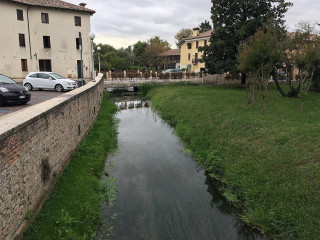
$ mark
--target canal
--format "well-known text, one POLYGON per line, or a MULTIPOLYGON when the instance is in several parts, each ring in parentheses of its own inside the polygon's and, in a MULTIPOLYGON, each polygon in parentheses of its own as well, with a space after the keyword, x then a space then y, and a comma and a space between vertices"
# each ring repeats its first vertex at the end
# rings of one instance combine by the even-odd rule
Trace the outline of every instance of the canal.
POLYGON ((108 170, 108 174, 116 179, 117 191, 113 207, 103 206, 103 213, 105 220, 112 221, 112 227, 101 231, 101 238, 112 240, 203 240, 262 239, 266 238, 245 225, 236 215, 229 204, 220 194, 214 182, 207 177, 204 170, 199 167, 193 159, 185 154, 183 147, 178 137, 174 133, 174 129, 164 122, 152 108, 139 101, 117 102, 120 109, 116 117, 120 120, 118 130, 119 152, 109 159, 107 164, 113 163, 114 167, 108 170))

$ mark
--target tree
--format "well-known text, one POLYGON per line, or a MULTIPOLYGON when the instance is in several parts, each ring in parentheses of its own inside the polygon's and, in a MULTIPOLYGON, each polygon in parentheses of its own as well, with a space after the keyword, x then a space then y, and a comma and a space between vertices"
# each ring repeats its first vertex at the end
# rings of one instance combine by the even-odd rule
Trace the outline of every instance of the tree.
POLYGON ((212 27, 209 21, 206 20, 200 24, 199 27, 199 32, 202 33, 207 31, 212 30, 212 27))
POLYGON ((176 41, 176 45, 179 47, 178 45, 180 41, 181 43, 182 39, 187 37, 192 36, 193 31, 191 30, 193 29, 188 29, 184 28, 180 30, 175 36, 176 41))
POLYGON ((116 70, 123 70, 127 69, 132 65, 133 61, 133 54, 131 49, 129 45, 129 47, 125 49, 121 48, 117 50, 113 47, 109 45, 105 44, 99 44, 94 46, 95 51, 94 56, 95 60, 96 59, 95 63, 95 67, 98 68, 98 57, 99 51, 97 51, 97 47, 99 46, 101 47, 100 54, 101 70, 104 71, 109 71, 113 68, 116 70))
POLYGON ((320 41, 319 32, 315 24, 313 24, 306 22, 300 22, 295 33, 291 34, 287 37, 285 55, 286 53, 285 65, 294 68, 298 68, 298 73, 296 77, 298 82, 298 86, 295 86, 292 82, 292 76, 287 76, 287 81, 290 89, 288 93, 285 93, 278 82, 278 78, 276 76, 274 79, 278 89, 283 96, 294 97, 299 97, 301 101, 300 111, 303 112, 305 98, 314 79, 315 75, 320 67, 320 41))
POLYGON ((263 90, 262 96, 263 102, 263 110, 266 111, 267 105, 267 91, 270 78, 272 70, 276 68, 277 64, 281 61, 283 53, 283 48, 281 43, 278 38, 277 31, 273 31, 273 27, 268 29, 262 29, 257 32, 254 36, 250 37, 240 53, 238 59, 239 64, 238 67, 239 70, 247 75, 250 88, 250 96, 249 103, 254 106, 255 98, 255 92, 258 87, 263 90))
POLYGON ((135 63, 139 66, 145 66, 145 62, 143 58, 143 55, 147 46, 147 44, 148 43, 139 41, 137 42, 133 45, 133 51, 135 59, 135 63))
POLYGON ((211 10, 213 26, 214 31, 211 35, 210 42, 212 43, 208 46, 200 48, 204 53, 203 59, 205 63, 209 73, 213 74, 218 73, 232 72, 237 72, 237 58, 240 44, 251 36, 253 36, 258 30, 260 28, 271 19, 279 26, 283 27, 284 23, 284 15, 291 3, 285 2, 285 0, 261 0, 257 1, 237 0, 212 0, 213 5, 211 10))
POLYGON ((125 58, 121 58, 117 57, 112 59, 111 58, 110 64, 111 68, 112 68, 116 70, 123 70, 121 71, 129 69, 130 65, 129 65, 127 60, 125 58))
POLYGON ((147 41, 147 45, 145 50, 143 56, 145 59, 149 68, 161 69, 162 61, 161 53, 162 53, 170 49, 170 44, 165 40, 160 39, 160 37, 159 36, 155 36, 147 41))
POLYGON ((98 69, 98 63, 99 65, 98 58, 99 52, 97 49, 98 46, 101 48, 100 53, 101 70, 103 71, 107 71, 111 69, 109 65, 110 65, 108 60, 106 59, 106 55, 111 52, 116 52, 116 49, 112 46, 107 44, 103 44, 99 43, 100 44, 94 44, 94 51, 95 49, 94 56, 95 60, 96 58, 95 64, 95 68, 98 69))

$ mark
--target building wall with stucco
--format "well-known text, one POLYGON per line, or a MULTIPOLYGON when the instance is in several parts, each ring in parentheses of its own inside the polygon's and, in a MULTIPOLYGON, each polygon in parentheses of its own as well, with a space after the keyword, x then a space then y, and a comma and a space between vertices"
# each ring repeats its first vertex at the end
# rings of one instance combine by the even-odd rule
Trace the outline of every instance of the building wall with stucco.
POLYGON ((82 32, 83 44, 83 66, 84 64, 83 74, 85 78, 90 78, 91 66, 91 42, 87 35, 90 31, 90 20, 91 14, 86 12, 73 10, 39 7, 31 7, 23 4, 1 1, 0 4, 0 62, 0 73, 16 79, 24 78, 30 72, 39 71, 39 60, 51 60, 51 70, 67 77, 77 78, 78 74, 77 61, 80 60, 80 51, 76 46, 76 40, 79 36, 79 32, 82 32), (44 48, 43 36, 50 36, 51 48, 44 48), (48 13, 49 19, 49 23, 42 23, 41 17, 41 13, 48 13), (21 47, 19 43, 19 34, 24 34, 25 38, 25 46, 21 47), (17 20, 17 9, 23 10, 23 21, 17 20), (81 26, 75 26, 75 16, 81 17, 81 26), (22 59, 26 60, 27 64, 27 71, 22 71, 22 59))
POLYGON ((180 68, 186 68, 190 71, 195 72, 199 72, 204 70, 205 68, 205 63, 201 63, 200 60, 202 57, 203 53, 199 52, 198 48, 199 47, 204 46, 205 46, 205 42, 209 45, 210 36, 208 36, 202 37, 199 33, 199 29, 198 31, 197 29, 193 31, 193 35, 191 39, 186 38, 181 45, 181 53, 180 68), (189 48, 189 44, 191 44, 191 48, 189 48), (198 47, 197 48, 197 43, 198 41, 198 47), (198 55, 198 57, 195 56, 198 55))

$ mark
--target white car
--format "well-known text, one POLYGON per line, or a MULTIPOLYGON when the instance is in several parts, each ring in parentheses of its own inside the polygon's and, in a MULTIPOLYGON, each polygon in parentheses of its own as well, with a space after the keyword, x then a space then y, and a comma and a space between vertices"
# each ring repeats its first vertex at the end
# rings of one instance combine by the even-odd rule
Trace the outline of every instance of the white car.
POLYGON ((66 78, 56 73, 52 72, 30 72, 26 77, 23 82, 23 86, 29 91, 30 91, 35 88, 40 90, 45 89, 54 89, 58 92, 61 92, 65 90, 72 90, 76 88, 77 88, 77 83, 74 81, 66 78))

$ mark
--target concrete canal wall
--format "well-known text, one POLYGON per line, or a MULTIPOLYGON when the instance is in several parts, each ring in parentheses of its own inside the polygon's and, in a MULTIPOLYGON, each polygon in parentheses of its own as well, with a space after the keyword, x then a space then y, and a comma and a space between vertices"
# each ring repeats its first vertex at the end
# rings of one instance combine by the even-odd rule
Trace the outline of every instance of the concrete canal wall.
POLYGON ((44 200, 47 196, 70 159, 77 146, 89 130, 95 121, 102 101, 104 88, 104 82, 101 75, 97 77, 96 82, 91 82, 80 88, 64 94, 58 97, 11 114, 4 116, 0 118, 0 239, 10 239, 17 238, 27 223, 25 220, 26 213, 39 208, 44 200))

